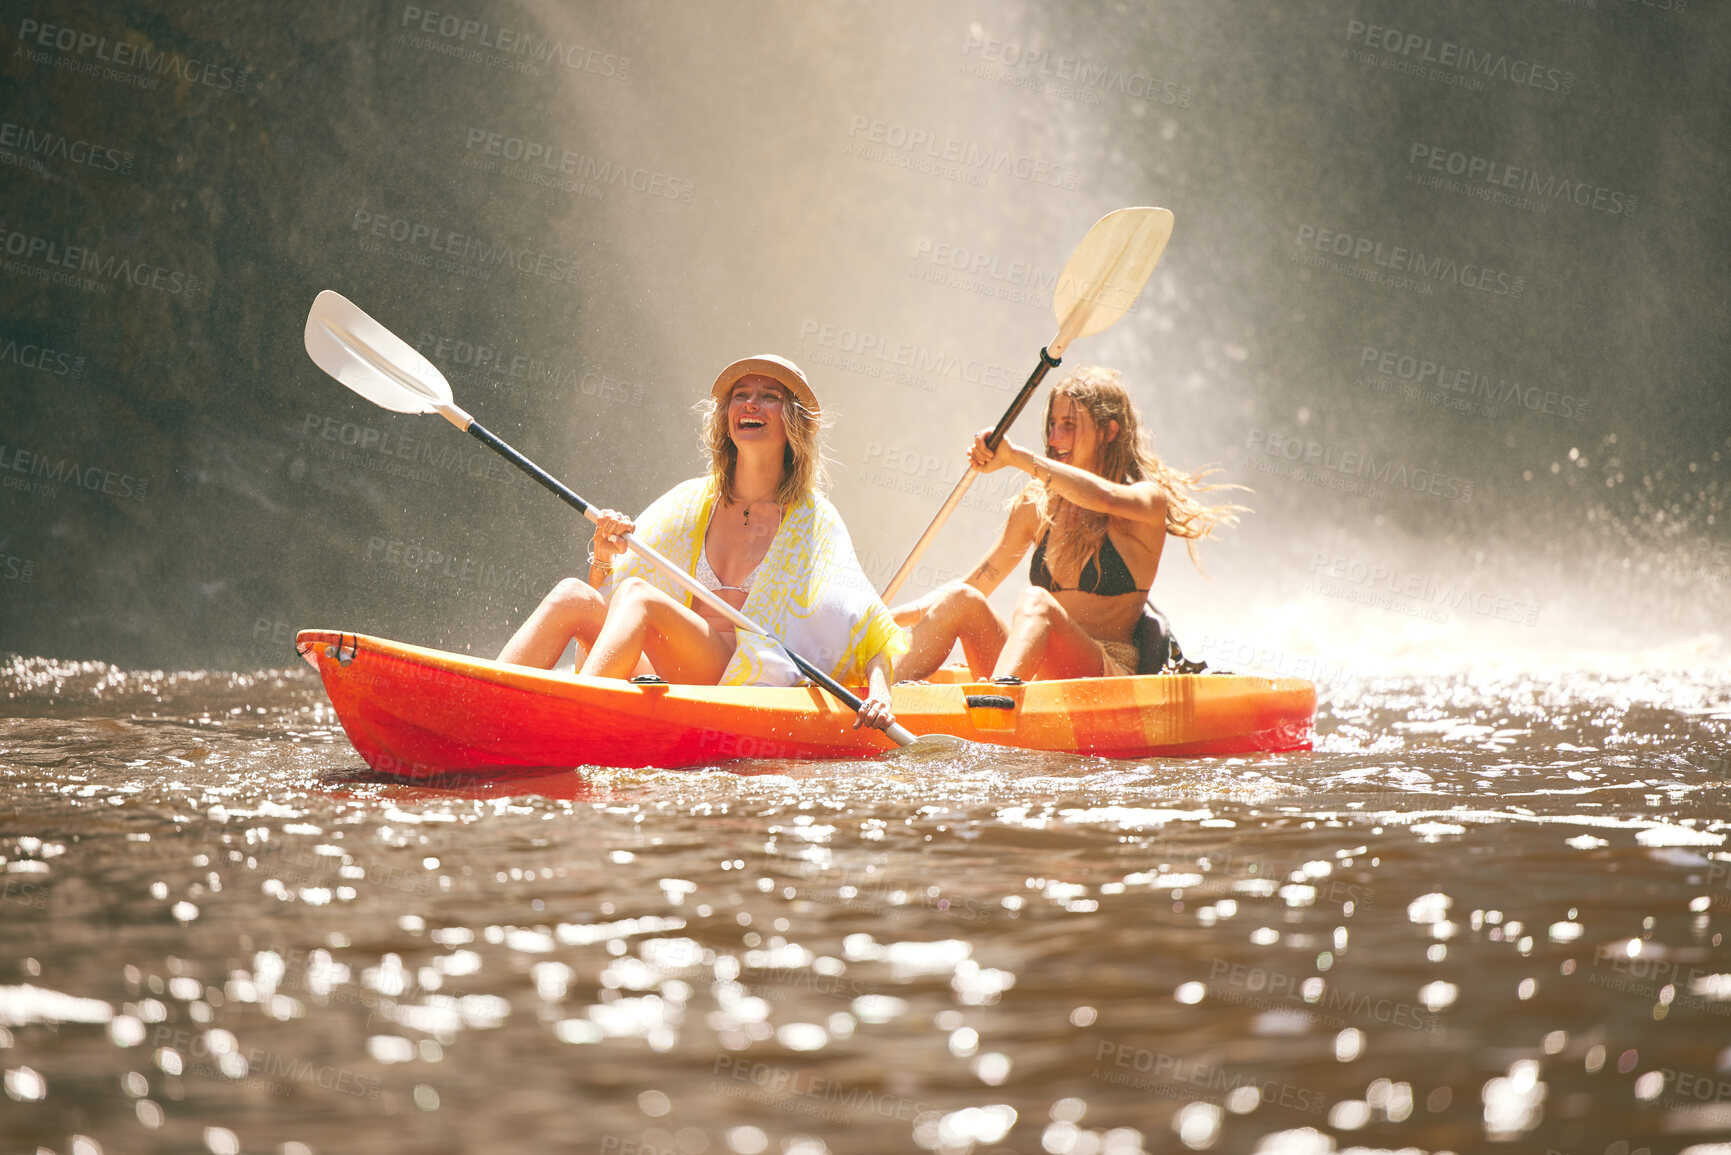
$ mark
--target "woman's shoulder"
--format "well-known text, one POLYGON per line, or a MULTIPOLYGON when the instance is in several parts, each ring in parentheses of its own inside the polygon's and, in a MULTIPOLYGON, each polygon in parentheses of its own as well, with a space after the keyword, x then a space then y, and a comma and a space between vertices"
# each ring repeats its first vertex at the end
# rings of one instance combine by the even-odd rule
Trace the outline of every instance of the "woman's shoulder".
POLYGON ((705 500, 715 488, 711 477, 704 475, 684 480, 664 493, 653 502, 652 506, 667 503, 682 503, 694 500, 705 500))
POLYGON ((784 524, 807 525, 815 539, 822 542, 847 542, 851 545, 851 537, 841 513, 825 495, 815 490, 808 490, 806 494, 790 505, 784 513, 784 524))
POLYGON ((821 492, 815 489, 808 489, 800 496, 783 508, 784 519, 811 519, 819 523, 832 524, 842 524, 841 514, 829 499, 821 492))

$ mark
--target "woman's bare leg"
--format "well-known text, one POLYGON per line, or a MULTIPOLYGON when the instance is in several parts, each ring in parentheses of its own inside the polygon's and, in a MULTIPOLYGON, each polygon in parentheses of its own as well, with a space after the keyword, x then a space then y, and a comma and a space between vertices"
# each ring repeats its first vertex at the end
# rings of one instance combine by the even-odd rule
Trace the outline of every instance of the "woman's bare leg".
POLYGON ((609 602, 605 618, 579 672, 585 675, 624 678, 632 675, 642 657, 647 657, 660 676, 671 682, 690 684, 717 684, 735 650, 734 634, 717 630, 694 611, 643 580, 630 577, 619 584, 609 602))
POLYGON ((1089 677, 1099 676, 1105 671, 1099 645, 1073 621, 1049 591, 1032 585, 1022 595, 1012 617, 1008 638, 997 660, 993 677, 1015 677, 1023 680, 1089 677))
POLYGON ((899 680, 918 681, 927 678, 940 667, 959 639, 972 676, 978 678, 993 668, 1008 635, 1008 627, 991 608, 984 594, 966 583, 945 586, 892 612, 898 624, 910 629, 910 651, 897 662, 896 675, 899 680))
POLYGON ((592 646, 606 616, 607 603, 594 588, 577 578, 566 578, 559 582, 512 637, 498 656, 498 661, 552 670, 570 641, 574 640, 586 650, 592 646))

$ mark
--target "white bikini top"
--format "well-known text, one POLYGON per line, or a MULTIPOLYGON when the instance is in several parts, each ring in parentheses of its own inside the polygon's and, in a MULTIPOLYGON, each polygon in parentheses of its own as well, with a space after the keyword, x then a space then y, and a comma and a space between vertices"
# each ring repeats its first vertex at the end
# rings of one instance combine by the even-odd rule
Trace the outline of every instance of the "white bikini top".
MULTIPOLYGON (((706 523, 697 563, 694 570, 694 577, 707 589, 713 592, 725 589, 732 590, 749 596, 757 573, 762 564, 762 560, 742 579, 742 583, 737 586, 724 585, 709 562, 707 556, 707 535, 710 524, 706 523)), ((715 511, 711 510, 711 523, 715 511)))
POLYGON ((761 562, 750 571, 738 586, 729 586, 723 584, 707 559, 707 548, 706 543, 701 551, 695 570, 694 575, 703 586, 713 592, 725 589, 732 590, 749 595, 758 569, 761 568, 761 562))

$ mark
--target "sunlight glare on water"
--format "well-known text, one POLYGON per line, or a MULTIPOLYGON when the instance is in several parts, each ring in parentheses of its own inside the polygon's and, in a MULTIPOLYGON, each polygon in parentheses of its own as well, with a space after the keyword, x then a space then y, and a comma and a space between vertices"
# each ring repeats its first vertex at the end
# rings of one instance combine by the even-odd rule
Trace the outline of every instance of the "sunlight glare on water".
POLYGON ((0 1053, 11 1133, 50 1149, 131 1150, 188 1138, 207 1149, 340 1150, 356 1122, 388 1114, 402 1150, 457 1144, 530 1151, 561 1145, 579 1103, 588 1141, 670 1152, 919 1149, 1325 1151, 1368 1145, 1462 1151, 1501 1141, 1571 1150, 1663 1132, 1709 1138, 1724 1131, 1731 996, 1725 745, 1731 677, 1669 673, 1380 677, 1323 710, 1314 754, 1129 763, 967 746, 940 755, 815 764, 748 762, 684 772, 597 770, 442 791, 380 781, 363 769, 308 673, 170 674, 17 659, 5 671, 4 971, 0 971, 0 1053))

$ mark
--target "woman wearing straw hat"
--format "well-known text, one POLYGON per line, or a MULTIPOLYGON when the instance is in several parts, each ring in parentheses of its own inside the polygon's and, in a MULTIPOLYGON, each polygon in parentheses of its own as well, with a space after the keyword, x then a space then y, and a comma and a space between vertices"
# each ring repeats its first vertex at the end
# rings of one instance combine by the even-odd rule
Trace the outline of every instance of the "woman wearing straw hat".
POLYGON ((1201 505, 1195 494, 1224 487, 1201 483, 1206 472, 1186 474, 1164 465, 1154 453, 1138 413, 1114 369, 1085 368, 1069 374, 1047 397, 1043 456, 1004 440, 995 452, 987 447, 985 430, 969 450, 971 465, 987 474, 1006 467, 1020 468, 1034 480, 1014 498, 999 541, 964 582, 950 584, 895 610, 895 621, 910 629, 911 647, 901 666, 901 677, 920 680, 935 670, 959 639, 973 676, 1022 680, 1135 675, 1142 659, 1134 640, 1168 535, 1186 539, 1195 562, 1197 542, 1247 509, 1238 505, 1201 505), (985 601, 1031 547, 1030 581, 1007 624, 985 601))
POLYGON ((587 581, 569 577, 558 583, 500 653, 499 661, 550 669, 573 638, 584 651, 580 674, 629 678, 645 659, 660 678, 687 684, 795 685, 802 677, 778 646, 760 635, 742 633, 624 548, 626 533, 666 555, 711 590, 845 684, 865 684, 869 691, 857 723, 883 729, 892 724, 888 690, 893 660, 906 650, 906 641, 861 571, 839 515, 820 491, 826 483, 819 440, 821 409, 801 370, 781 357, 766 355, 738 360, 722 371, 702 406, 701 440, 711 459, 708 475, 686 481, 656 500, 636 522, 615 510, 599 513, 587 581))

